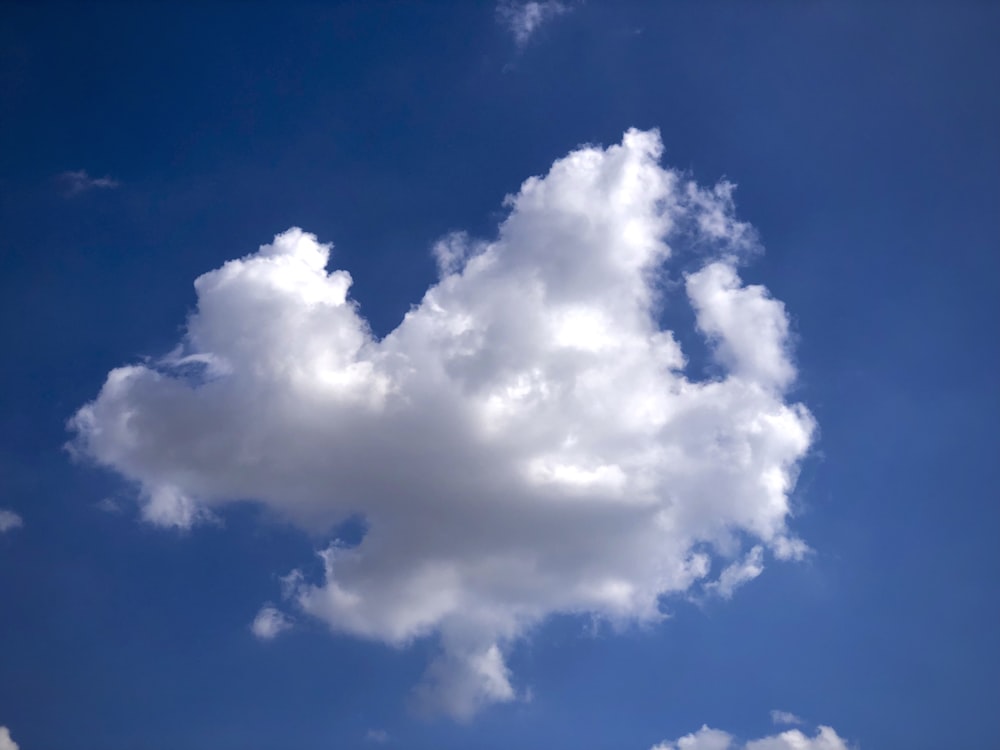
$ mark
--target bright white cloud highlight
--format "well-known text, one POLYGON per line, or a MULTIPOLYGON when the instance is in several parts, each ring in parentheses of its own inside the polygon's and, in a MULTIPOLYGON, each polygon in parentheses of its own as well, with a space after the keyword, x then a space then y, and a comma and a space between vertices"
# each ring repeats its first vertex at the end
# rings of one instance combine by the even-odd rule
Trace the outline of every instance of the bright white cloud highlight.
POLYGON ((19 745, 13 740, 7 726, 0 726, 0 750, 19 750, 19 745))
POLYGON ((6 509, 0 509, 0 533, 6 532, 23 526, 23 520, 21 516, 14 512, 6 509))
POLYGON ((71 196, 97 189, 113 189, 119 187, 120 183, 115 179, 109 176, 93 178, 85 170, 63 172, 56 177, 64 187, 67 194, 71 196))
POLYGON ((261 640, 271 640, 292 627, 293 623, 289 617, 273 606, 264 606, 257 614, 251 625, 251 632, 261 640))
POLYGON ((512 34, 518 46, 524 46, 541 26, 555 18, 570 11, 570 6, 565 3, 554 0, 546 0, 523 2, 515 0, 502 0, 498 5, 496 11, 498 21, 512 34))
POLYGON ((324 574, 318 581, 295 571, 284 580, 291 605, 339 632, 399 645, 434 634, 443 648, 414 696, 418 706, 465 718, 485 703, 514 700, 520 694, 503 658, 510 644, 553 613, 582 613, 621 625, 660 620, 662 597, 704 589, 726 595, 761 572, 767 558, 795 559, 807 548, 787 527, 797 467, 810 445, 815 424, 805 407, 784 399, 794 374, 784 307, 761 286, 742 284, 736 265, 751 246, 752 230, 734 218, 730 185, 705 190, 661 164, 659 133, 630 130, 618 146, 578 148, 507 199, 509 213, 492 242, 452 234, 435 248, 441 276, 392 333, 376 341, 349 294, 350 273, 326 270, 330 247, 298 228, 196 280, 197 304, 180 347, 162 362, 131 365, 112 370, 98 396, 72 418, 76 450, 136 482, 147 521, 186 528, 227 503, 251 498, 312 532, 360 515, 369 530, 356 548, 334 542, 321 552, 324 574), (660 323, 660 312, 685 301, 663 296, 673 246, 699 248, 684 257, 703 262, 682 287, 721 372, 710 380, 691 379, 679 343, 660 323))
POLYGON ((699 730, 673 741, 666 741, 653 746, 650 750, 851 750, 850 746, 830 727, 820 726, 814 736, 810 737, 799 730, 792 730, 746 742, 741 742, 726 732, 704 726, 699 730))

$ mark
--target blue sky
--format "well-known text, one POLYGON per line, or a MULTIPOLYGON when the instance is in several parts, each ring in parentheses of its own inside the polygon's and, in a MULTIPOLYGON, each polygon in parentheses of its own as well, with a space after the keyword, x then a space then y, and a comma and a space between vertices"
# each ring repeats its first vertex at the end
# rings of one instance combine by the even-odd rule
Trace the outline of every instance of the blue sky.
POLYGON ((7 4, 0 12, 0 315, 6 357, 0 372, 0 741, 0 750, 439 748, 787 749, 988 747, 997 743, 998 638, 997 286, 1000 237, 1000 9, 986 2, 603 2, 582 3, 74 4, 7 4))

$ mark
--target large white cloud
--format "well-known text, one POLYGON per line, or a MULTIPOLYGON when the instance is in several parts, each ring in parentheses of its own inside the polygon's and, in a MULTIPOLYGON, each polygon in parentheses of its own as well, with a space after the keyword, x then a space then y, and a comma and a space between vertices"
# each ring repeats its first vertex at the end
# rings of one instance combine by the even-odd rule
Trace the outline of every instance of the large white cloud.
POLYGON ((442 277, 389 335, 375 339, 348 293, 352 278, 345 270, 326 272, 330 247, 297 228, 195 280, 198 302, 181 345, 165 360, 111 370, 97 399, 80 409, 71 422, 77 450, 137 483, 146 520, 186 528, 226 503, 250 498, 314 532, 361 515, 368 531, 356 548, 333 543, 322 552, 326 576, 316 582, 295 571, 284 580, 290 606, 325 621, 335 631, 397 644, 438 633, 443 648, 416 694, 419 704, 465 718, 483 704, 517 697, 503 657, 511 642, 552 613, 586 613, 619 624, 660 619, 661 597, 696 589, 725 595, 762 571, 766 557, 797 558, 807 549, 787 526, 797 466, 809 447, 815 424, 805 407, 784 399, 795 372, 788 349, 786 312, 763 287, 742 285, 736 266, 753 242, 750 228, 734 219, 730 185, 704 189, 660 164, 659 133, 631 130, 618 146, 579 148, 521 186, 494 241, 451 235, 435 248, 442 277), (718 362, 718 377, 692 380, 676 338, 658 323, 661 311, 679 303, 662 284, 674 246, 697 247, 685 258, 702 260, 683 285, 701 332, 718 362))
POLYGON ((812 737, 798 730, 791 730, 743 743, 726 732, 704 726, 698 731, 684 736, 672 742, 664 742, 656 745, 650 750, 850 750, 850 746, 829 726, 820 726, 812 737))

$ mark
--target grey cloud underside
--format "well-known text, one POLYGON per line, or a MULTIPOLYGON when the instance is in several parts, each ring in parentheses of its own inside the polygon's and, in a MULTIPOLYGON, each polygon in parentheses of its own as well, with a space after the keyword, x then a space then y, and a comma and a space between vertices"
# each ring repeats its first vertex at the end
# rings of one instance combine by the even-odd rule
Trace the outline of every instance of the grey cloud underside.
POLYGON ((428 708, 467 718, 486 702, 516 698, 502 655, 511 642, 552 613, 587 613, 618 623, 657 620, 661 597, 700 586, 726 594, 761 571, 765 555, 796 559, 807 549, 786 526, 797 467, 810 445, 815 424, 805 407, 784 400, 796 372, 788 349, 786 312, 762 287, 742 285, 736 266, 752 244, 752 230, 734 218, 730 185, 704 189, 658 163, 661 147, 657 132, 629 131, 619 146, 578 148, 508 198, 509 214, 492 242, 451 235, 435 248, 442 276, 390 335, 376 341, 348 295, 351 279, 347 271, 326 272, 329 248, 298 228, 278 235, 273 243, 197 279, 198 303, 180 346, 164 362, 113 369, 96 400, 81 408, 71 422, 77 450, 138 484, 143 516, 152 523, 186 527, 232 501, 251 498, 314 532, 361 514, 369 531, 355 549, 335 544, 324 550, 325 578, 311 582, 295 572, 285 580, 290 606, 325 621, 333 630, 401 645, 429 633, 441 635, 442 651, 416 696, 428 708), (703 268, 686 277, 687 298, 724 375, 712 380, 690 380, 679 344, 657 321, 664 292, 657 282, 676 242, 697 243, 706 254, 703 268), (729 571, 714 585, 707 578, 716 565, 729 571))

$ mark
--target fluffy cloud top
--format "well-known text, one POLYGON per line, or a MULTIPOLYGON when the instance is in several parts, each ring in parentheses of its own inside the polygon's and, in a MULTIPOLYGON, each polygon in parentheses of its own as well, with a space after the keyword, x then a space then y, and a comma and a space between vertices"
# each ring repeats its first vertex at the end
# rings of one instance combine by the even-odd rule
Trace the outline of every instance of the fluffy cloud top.
POLYGON ((111 370, 99 395, 72 418, 76 449, 138 484, 145 519, 158 525, 187 527, 226 503, 251 498, 313 532, 362 516, 368 532, 354 548, 335 542, 320 552, 326 573, 317 582, 296 571, 284 579, 288 606, 326 622, 334 631, 399 645, 436 633, 443 649, 415 694, 419 705, 466 718, 485 703, 517 698, 503 654, 512 642, 553 613, 585 613, 616 624, 658 621, 663 597, 700 588, 725 595, 760 573, 768 556, 796 559, 807 547, 788 530, 790 492, 815 428, 807 408, 784 399, 794 374, 785 309, 761 286, 742 284, 736 265, 751 243, 752 231, 734 218, 729 184, 705 190, 660 163, 659 133, 630 130, 618 146, 581 148, 555 162, 546 176, 529 178, 507 201, 509 213, 492 242, 453 235, 437 245, 440 277, 392 333, 377 341, 349 295, 350 273, 326 270, 330 247, 297 228, 195 280, 198 302, 180 347, 165 360, 111 370), (662 282, 675 245, 699 248, 686 257, 702 261, 682 286, 720 371, 715 378, 692 380, 678 341, 658 320, 675 303, 662 282))
POLYGON ((4 509, 0 509, 0 533, 15 529, 23 526, 23 519, 15 512, 4 509))
POLYGON ((704 726, 699 731, 684 736, 672 742, 664 742, 656 745, 650 750, 850 750, 849 745, 830 727, 820 726, 814 736, 810 737, 798 730, 791 730, 744 743, 738 741, 729 733, 704 726))
POLYGON ((13 740, 7 727, 5 726, 0 726, 0 750, 19 750, 19 745, 13 740))
POLYGON ((523 46, 542 25, 563 14, 569 12, 570 7, 566 4, 557 0, 534 0, 527 2, 512 0, 503 0, 498 4, 496 12, 498 21, 509 30, 518 46, 523 46))

